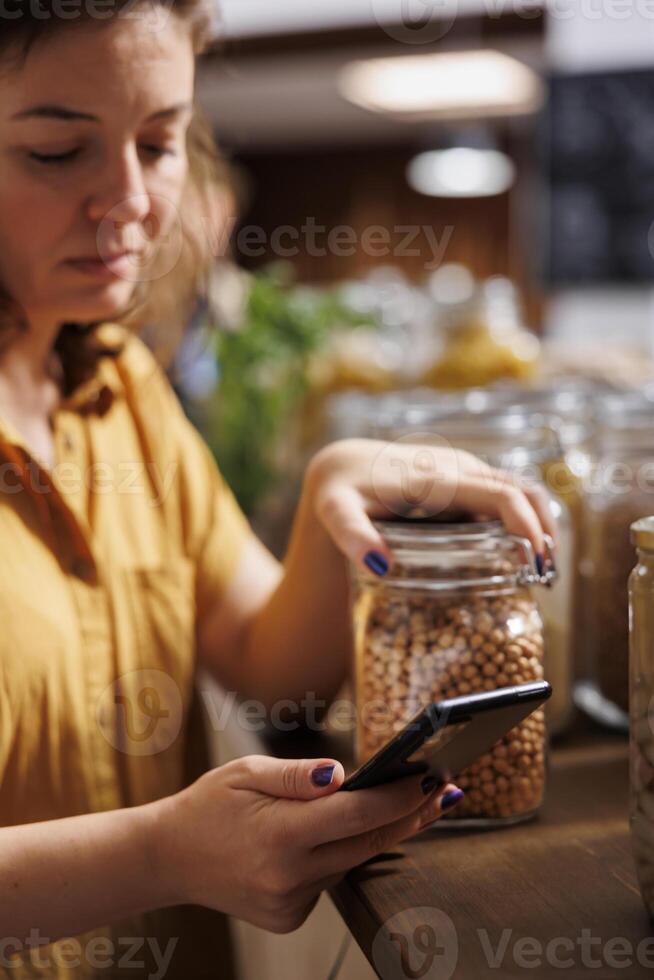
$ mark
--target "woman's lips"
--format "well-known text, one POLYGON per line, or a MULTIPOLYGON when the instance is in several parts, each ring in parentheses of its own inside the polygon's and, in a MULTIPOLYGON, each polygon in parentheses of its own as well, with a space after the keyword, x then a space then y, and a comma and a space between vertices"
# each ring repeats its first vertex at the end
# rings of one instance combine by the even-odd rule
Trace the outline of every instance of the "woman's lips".
POLYGON ((91 258, 69 259, 66 264, 71 266, 83 273, 98 278, 108 280, 115 278, 126 278, 131 280, 142 264, 142 256, 137 253, 125 253, 108 259, 91 258))

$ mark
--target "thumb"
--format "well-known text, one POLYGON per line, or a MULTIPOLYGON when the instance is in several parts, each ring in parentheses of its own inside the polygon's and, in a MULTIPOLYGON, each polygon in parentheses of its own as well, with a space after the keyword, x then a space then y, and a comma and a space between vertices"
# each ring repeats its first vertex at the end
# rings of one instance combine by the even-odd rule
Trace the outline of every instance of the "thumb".
POLYGON ((331 486, 317 503, 317 514, 340 551, 361 570, 366 569, 381 577, 385 574, 393 563, 392 553, 379 532, 374 526, 365 509, 362 497, 355 489, 349 486, 336 484, 331 486))
POLYGON ((310 800, 329 795, 339 789, 345 778, 343 767, 340 763, 332 759, 294 760, 279 759, 263 756, 251 756, 242 760, 243 765, 238 768, 238 774, 233 784, 239 788, 253 790, 275 798, 310 800))

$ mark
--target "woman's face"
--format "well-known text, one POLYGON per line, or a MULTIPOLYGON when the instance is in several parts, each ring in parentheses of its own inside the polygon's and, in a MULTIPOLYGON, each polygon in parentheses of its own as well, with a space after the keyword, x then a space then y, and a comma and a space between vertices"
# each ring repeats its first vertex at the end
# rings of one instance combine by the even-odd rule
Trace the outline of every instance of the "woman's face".
POLYGON ((25 311, 29 320, 86 322, 111 317, 129 304, 136 282, 153 278, 151 260, 161 242, 179 235, 179 205, 187 174, 186 133, 191 118, 194 80, 194 55, 188 28, 173 14, 156 30, 144 19, 120 19, 104 25, 63 30, 33 48, 24 67, 7 72, 0 63, 0 281, 25 311), (112 263, 111 258, 125 250, 133 252, 112 263), (95 264, 74 261, 95 258, 95 264))

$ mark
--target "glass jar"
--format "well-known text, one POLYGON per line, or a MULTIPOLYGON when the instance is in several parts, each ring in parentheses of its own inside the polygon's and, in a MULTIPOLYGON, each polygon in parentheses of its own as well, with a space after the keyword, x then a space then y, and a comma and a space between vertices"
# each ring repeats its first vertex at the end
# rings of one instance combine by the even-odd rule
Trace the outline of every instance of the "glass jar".
POLYGON ((580 379, 563 379, 557 384, 548 383, 528 389, 506 385, 493 389, 493 395, 498 401, 503 400, 509 410, 532 415, 537 413, 547 419, 547 424, 555 430, 560 450, 560 456, 551 455, 543 464, 543 481, 551 493, 563 503, 569 515, 571 530, 571 573, 572 577, 571 598, 572 668, 575 681, 584 676, 588 657, 587 645, 588 627, 584 606, 585 590, 580 571, 584 551, 584 495, 591 468, 591 455, 590 442, 595 405, 610 393, 606 386, 580 379))
POLYGON ((413 408, 429 407, 434 405, 434 393, 432 389, 424 388, 397 389, 381 394, 376 394, 353 389, 331 395, 326 402, 325 413, 327 422, 325 444, 342 439, 370 437, 380 417, 392 416, 408 407, 413 408))
MULTIPOLYGON (((385 440, 456 447, 473 453, 489 464, 510 472, 531 485, 544 482, 549 467, 562 458, 563 452, 555 429, 546 417, 505 410, 487 414, 457 413, 415 403, 407 407, 388 409, 380 414, 368 434, 385 440)), ((553 691, 545 709, 550 735, 559 737, 567 730, 574 714, 573 691, 573 650, 575 566, 574 533, 565 497, 556 497, 550 491, 550 509, 558 527, 558 545, 556 557, 557 579, 551 590, 542 591, 537 598, 544 625, 546 645, 545 663, 547 680, 551 683, 553 691)))
POLYGON ((654 517, 648 517, 632 524, 631 539, 638 551, 638 563, 631 574, 629 582, 630 622, 630 819, 633 849, 638 877, 644 902, 650 917, 654 918, 654 517))
MULTIPOLYGON (((507 534, 500 522, 449 524, 407 521, 380 522, 376 525, 394 553, 394 565, 384 579, 356 569, 353 574, 353 609, 358 762, 364 763, 431 701, 534 681, 544 677, 542 620, 530 589, 537 583, 550 584, 555 574, 550 562, 542 576, 537 572, 530 542, 507 534)), ((467 795, 455 812, 446 817, 447 824, 485 826, 518 822, 534 816, 542 805, 545 787, 547 739, 543 707, 538 709, 456 779, 467 795)))
POLYGON ((651 410, 633 409, 619 411, 609 403, 599 424, 593 441, 593 465, 585 497, 585 551, 581 566, 584 585, 588 640, 588 660, 585 679, 576 686, 575 698, 580 707, 598 722, 626 733, 629 728, 629 615, 627 586, 633 563, 633 552, 630 542, 630 527, 637 520, 654 512, 654 443, 652 439, 653 417, 651 410))
POLYGON ((584 418, 574 421, 555 417, 550 420, 556 430, 561 452, 558 458, 553 457, 543 465, 543 481, 550 492, 563 505, 570 528, 570 533, 562 544, 570 552, 566 563, 562 562, 570 578, 568 603, 570 611, 569 619, 572 686, 584 673, 588 655, 587 646, 588 634, 584 584, 581 574, 581 564, 585 550, 584 537, 584 488, 590 472, 591 463, 589 446, 590 422, 584 418))
POLYGON ((502 276, 492 277, 478 285, 470 276, 467 289, 459 283, 463 275, 458 266, 448 264, 440 268, 433 278, 430 289, 436 305, 436 314, 446 331, 445 348, 440 358, 425 373, 422 382, 438 389, 453 390, 489 385, 501 379, 515 379, 526 381, 535 375, 540 359, 540 342, 524 323, 518 294, 512 281, 502 276))

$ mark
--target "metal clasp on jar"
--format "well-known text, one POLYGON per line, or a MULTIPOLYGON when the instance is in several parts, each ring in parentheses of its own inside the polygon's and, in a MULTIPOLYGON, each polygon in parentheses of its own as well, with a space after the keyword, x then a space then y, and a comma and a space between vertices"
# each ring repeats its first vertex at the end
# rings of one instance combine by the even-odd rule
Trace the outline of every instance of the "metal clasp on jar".
POLYGON ((529 540, 513 534, 511 538, 522 550, 525 557, 525 564, 519 574, 519 584, 530 585, 536 584, 551 587, 558 577, 558 572, 555 559, 555 545, 551 536, 544 534, 545 550, 543 571, 539 571, 533 546, 529 540))

